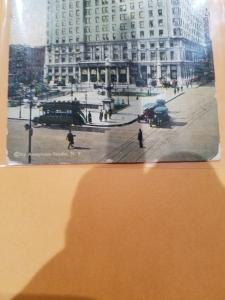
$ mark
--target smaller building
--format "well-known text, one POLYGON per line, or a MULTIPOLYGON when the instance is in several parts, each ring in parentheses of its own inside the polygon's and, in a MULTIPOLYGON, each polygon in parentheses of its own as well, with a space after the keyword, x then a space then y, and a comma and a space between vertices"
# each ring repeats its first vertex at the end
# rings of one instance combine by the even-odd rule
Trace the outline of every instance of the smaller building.
POLYGON ((28 85, 35 81, 39 82, 43 82, 44 67, 45 47, 33 47, 21 45, 10 45, 9 54, 9 94, 13 94, 17 90, 19 85, 23 84, 28 85))

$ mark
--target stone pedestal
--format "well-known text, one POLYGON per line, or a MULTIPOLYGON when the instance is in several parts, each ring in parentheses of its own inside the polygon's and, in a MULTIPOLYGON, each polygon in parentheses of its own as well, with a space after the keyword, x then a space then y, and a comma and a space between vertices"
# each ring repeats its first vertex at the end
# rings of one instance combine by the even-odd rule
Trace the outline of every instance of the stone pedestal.
POLYGON ((107 99, 109 98, 106 99, 102 101, 103 105, 103 110, 107 110, 108 111, 111 107, 111 110, 114 110, 114 99, 107 99))

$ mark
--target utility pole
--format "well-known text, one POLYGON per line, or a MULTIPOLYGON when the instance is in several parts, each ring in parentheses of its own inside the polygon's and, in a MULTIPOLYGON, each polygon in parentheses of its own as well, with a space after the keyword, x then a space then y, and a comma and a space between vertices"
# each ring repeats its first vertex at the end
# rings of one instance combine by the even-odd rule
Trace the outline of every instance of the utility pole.
POLYGON ((20 120, 22 116, 22 96, 20 96, 20 105, 19 116, 20 120))
POLYGON ((33 133, 32 122, 32 106, 33 104, 31 99, 30 102, 30 109, 29 124, 29 129, 28 134, 29 132, 28 148, 28 164, 31 164, 31 160, 32 144, 32 137, 33 133))
POLYGON ((86 90, 85 94, 86 108, 86 123, 87 121, 87 92, 86 90))

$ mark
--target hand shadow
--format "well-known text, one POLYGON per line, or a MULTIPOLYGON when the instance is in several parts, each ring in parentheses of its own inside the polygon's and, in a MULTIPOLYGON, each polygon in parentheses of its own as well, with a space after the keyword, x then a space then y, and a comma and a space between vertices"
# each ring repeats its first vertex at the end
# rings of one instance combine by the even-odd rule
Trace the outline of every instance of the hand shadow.
MULTIPOLYGON (((143 165, 123 166, 94 167, 81 181, 74 197, 70 220, 67 227, 65 248, 43 266, 14 300, 90 300, 94 299, 119 300, 153 299, 158 300, 190 299, 194 300, 207 299, 225 299, 224 278, 225 265, 224 260, 225 244, 224 240, 225 230, 225 191, 212 168, 206 163, 206 168, 198 168, 198 162, 195 169, 183 168, 178 171, 169 165, 159 172, 161 165, 157 163, 154 168, 144 169, 143 165)), ((172 155, 162 160, 174 160, 177 154, 172 155)), ((202 160, 192 153, 193 159, 202 160)))

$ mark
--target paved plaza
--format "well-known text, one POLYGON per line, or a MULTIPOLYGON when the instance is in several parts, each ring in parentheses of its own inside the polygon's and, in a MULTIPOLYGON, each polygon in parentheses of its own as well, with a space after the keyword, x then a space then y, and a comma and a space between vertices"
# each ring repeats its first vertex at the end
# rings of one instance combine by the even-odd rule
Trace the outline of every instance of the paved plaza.
MULTIPOLYGON (((129 102, 130 105, 123 109, 112 115, 111 119, 100 121, 99 118, 99 113, 102 108, 102 101, 106 99, 106 96, 99 95, 96 91, 88 92, 87 95, 87 104, 96 104, 100 105, 98 109, 90 109, 86 110, 92 114, 92 125, 108 127, 132 123, 137 119, 137 115, 141 113, 145 104, 150 102, 154 102, 158 99, 169 101, 180 94, 174 95, 174 91, 172 88, 166 89, 159 88, 152 91, 154 95, 152 96, 139 97, 137 101, 136 96, 127 96, 115 96, 114 99, 120 103, 124 102, 126 105, 129 102)), ((86 92, 74 92, 73 96, 72 98, 69 92, 68 95, 53 98, 51 101, 62 102, 62 101, 69 102, 75 99, 75 98, 84 104, 86 103, 85 96, 86 92)), ((15 107, 8 107, 8 117, 11 119, 20 119, 20 107, 19 106, 15 107)), ((29 109, 29 104, 24 104, 21 108, 21 120, 28 120, 30 112, 29 109)), ((32 118, 39 117, 42 113, 42 109, 36 106, 32 110, 32 118)), ((143 92, 143 89, 144 88, 140 88, 139 92, 143 92)), ((84 115, 86 114, 85 108, 83 111, 84 115)), ((184 89, 184 92, 189 90, 188 89, 184 89)), ((144 90, 147 94, 147 91, 144 90)))
MULTIPOLYGON (((135 122, 129 125, 120 127, 104 128, 95 127, 80 131, 75 131, 75 149, 69 150, 67 148, 66 136, 68 131, 64 129, 42 127, 34 129, 32 140, 32 163, 37 164, 78 163, 95 163, 116 162, 120 163, 137 162, 151 162, 167 160, 167 157, 173 155, 175 160, 183 160, 188 161, 193 159, 192 153, 197 154, 205 160, 210 160, 216 157, 218 153, 219 137, 218 130, 217 109, 214 86, 210 85, 186 90, 184 94, 168 102, 167 104, 171 118, 171 126, 166 128, 151 128, 148 124, 135 122), (138 128, 142 128, 144 140, 144 148, 140 150, 137 139, 138 128)), ((26 120, 9 119, 8 150, 9 160, 12 162, 23 163, 27 163, 28 133, 24 128, 26 120)))

